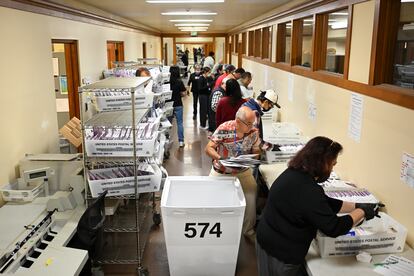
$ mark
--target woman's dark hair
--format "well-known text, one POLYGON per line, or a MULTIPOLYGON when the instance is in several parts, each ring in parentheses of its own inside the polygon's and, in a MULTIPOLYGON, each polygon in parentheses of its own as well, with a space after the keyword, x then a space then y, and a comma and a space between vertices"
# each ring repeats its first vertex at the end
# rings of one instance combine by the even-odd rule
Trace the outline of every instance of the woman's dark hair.
POLYGON ((136 76, 139 77, 144 73, 147 76, 151 76, 150 72, 147 68, 143 67, 141 67, 137 69, 136 72, 136 76))
POLYGON ((212 70, 208 67, 203 67, 202 70, 202 74, 208 73, 212 70))
POLYGON ((170 82, 175 82, 180 79, 180 71, 178 66, 171 66, 170 69, 170 82))
POLYGON ((322 182, 326 181, 329 177, 331 172, 331 168, 332 162, 336 159, 338 155, 343 149, 342 145, 326 137, 321 136, 317 136, 312 139, 290 160, 288 164, 289 168, 293 168, 307 173, 316 178, 318 182, 322 182))
POLYGON ((233 107, 234 106, 236 105, 238 101, 242 99, 242 95, 241 91, 240 86, 237 80, 233 79, 230 79, 226 81, 226 87, 225 96, 231 97, 230 99, 230 103, 233 107))

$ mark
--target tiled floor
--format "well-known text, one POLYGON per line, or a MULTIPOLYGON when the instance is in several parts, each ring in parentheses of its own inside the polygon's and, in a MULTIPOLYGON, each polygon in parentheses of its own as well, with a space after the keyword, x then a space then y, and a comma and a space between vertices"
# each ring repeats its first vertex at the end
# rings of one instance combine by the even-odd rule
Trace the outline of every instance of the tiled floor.
MULTIPOLYGON (((165 161, 164 165, 170 176, 201 175, 208 175, 211 165, 211 159, 205 155, 204 150, 208 140, 206 131, 198 128, 197 121, 192 121, 192 99, 191 96, 184 98, 184 124, 185 148, 178 148, 176 132, 175 127, 172 132, 172 138, 174 142, 170 151, 170 159, 165 161)), ((150 276, 168 276, 169 272, 167 256, 162 224, 158 227, 153 227, 149 234, 144 254, 143 265, 149 272, 150 276)), ((253 276, 257 275, 255 250, 254 244, 242 238, 241 241, 236 271, 236 276, 253 276)), ((111 265, 105 267, 105 275, 136 275, 136 267, 129 265, 111 265)), ((131 238, 131 247, 135 242, 135 238, 131 238)), ((120 251, 126 251, 131 249, 124 248, 120 251)))

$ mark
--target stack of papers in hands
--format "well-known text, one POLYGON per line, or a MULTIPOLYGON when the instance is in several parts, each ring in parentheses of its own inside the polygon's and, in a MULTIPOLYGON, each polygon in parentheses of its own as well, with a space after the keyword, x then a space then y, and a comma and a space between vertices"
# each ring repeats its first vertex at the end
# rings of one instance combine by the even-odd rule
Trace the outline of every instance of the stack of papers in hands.
POLYGON ((218 161, 224 166, 227 167, 231 167, 244 168, 253 167, 260 164, 260 160, 256 159, 258 156, 258 154, 249 154, 245 155, 241 155, 236 157, 230 157, 226 159, 218 161))

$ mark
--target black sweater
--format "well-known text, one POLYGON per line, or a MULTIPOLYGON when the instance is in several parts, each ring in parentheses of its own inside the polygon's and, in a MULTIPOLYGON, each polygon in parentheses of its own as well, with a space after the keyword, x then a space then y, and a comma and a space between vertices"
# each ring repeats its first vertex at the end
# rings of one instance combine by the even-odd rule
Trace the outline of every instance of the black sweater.
POLYGON ((273 183, 269 193, 267 204, 264 210, 264 214, 257 228, 257 240, 261 247, 270 255, 285 263, 292 264, 298 264, 303 263, 312 240, 315 236, 318 229, 330 237, 334 237, 346 234, 353 227, 353 221, 351 216, 347 215, 339 217, 336 215, 342 207, 342 201, 330 198, 325 195, 323 190, 309 174, 293 169, 287 168, 273 183))

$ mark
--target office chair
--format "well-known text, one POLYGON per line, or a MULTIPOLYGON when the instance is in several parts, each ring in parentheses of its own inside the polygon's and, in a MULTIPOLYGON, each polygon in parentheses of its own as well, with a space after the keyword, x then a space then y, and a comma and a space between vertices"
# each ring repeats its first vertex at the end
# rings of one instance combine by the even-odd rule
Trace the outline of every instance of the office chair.
POLYGON ((77 231, 75 235, 72 239, 67 246, 70 247, 80 249, 87 250, 89 257, 88 262, 85 266, 80 275, 91 275, 90 273, 92 265, 92 262, 102 250, 104 245, 103 240, 103 229, 105 218, 105 210, 104 201, 107 191, 105 191, 90 205, 88 207, 83 214, 78 222, 77 231))

